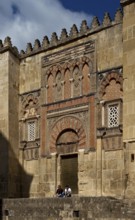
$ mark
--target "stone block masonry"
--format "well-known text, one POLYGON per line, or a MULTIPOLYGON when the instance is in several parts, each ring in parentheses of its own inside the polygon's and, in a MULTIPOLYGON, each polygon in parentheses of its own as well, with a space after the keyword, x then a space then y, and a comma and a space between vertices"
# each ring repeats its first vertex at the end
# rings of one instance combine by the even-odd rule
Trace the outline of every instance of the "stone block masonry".
POLYGON ((120 0, 123 10, 117 10, 112 21, 109 13, 105 13, 103 21, 99 22, 96 16, 89 27, 86 21, 82 22, 80 29, 73 25, 69 34, 63 29, 59 38, 54 32, 50 40, 45 36, 42 43, 37 39, 33 46, 29 42, 25 51, 18 52, 17 48, 12 46, 11 37, 6 37, 3 43, 0 39, 0 93, 1 97, 0 108, 0 198, 34 198, 36 199, 12 200, 2 200, 2 219, 23 219, 27 220, 44 219, 51 220, 55 219, 67 220, 75 218, 84 219, 126 219, 132 219, 133 210, 129 209, 120 200, 109 199, 108 196, 118 198, 135 199, 135 64, 134 60, 135 54, 135 0, 120 0), (79 196, 68 200, 62 200, 52 199, 59 184, 64 188, 66 184, 70 185, 73 194, 79 196), (93 198, 99 196, 104 196, 105 198, 97 198, 93 198))
POLYGON ((25 199, 4 199, 2 207, 1 215, 0 219, 5 220, 9 219, 10 220, 71 220, 75 219, 82 220, 109 220, 111 219, 116 220, 120 219, 125 220, 131 220, 135 219, 135 211, 134 204, 129 204, 120 200, 109 197, 72 197, 70 198, 61 198, 25 199))

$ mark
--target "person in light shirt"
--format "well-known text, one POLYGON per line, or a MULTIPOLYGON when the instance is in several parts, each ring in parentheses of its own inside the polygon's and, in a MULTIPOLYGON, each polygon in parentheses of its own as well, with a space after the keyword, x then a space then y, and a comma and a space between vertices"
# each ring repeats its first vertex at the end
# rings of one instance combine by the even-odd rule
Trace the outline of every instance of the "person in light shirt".
POLYGON ((67 197, 71 197, 72 191, 70 187, 68 186, 70 185, 66 185, 65 188, 64 193, 66 198, 67 197))

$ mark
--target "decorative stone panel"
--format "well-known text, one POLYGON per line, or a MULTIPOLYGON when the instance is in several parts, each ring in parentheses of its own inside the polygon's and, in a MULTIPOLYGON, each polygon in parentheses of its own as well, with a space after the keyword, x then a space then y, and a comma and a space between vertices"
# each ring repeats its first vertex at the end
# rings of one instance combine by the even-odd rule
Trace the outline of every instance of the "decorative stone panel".
POLYGON ((62 75, 60 71, 58 71, 56 75, 56 82, 54 86, 55 86, 55 101, 63 100, 62 99, 62 75))
POLYGON ((85 56, 80 58, 71 60, 69 64, 69 62, 62 63, 60 66, 60 64, 56 64, 47 69, 45 73, 43 75, 43 86, 45 86, 45 92, 42 88, 42 93, 47 93, 42 97, 46 97, 45 103, 51 103, 63 100, 63 99, 67 99, 80 96, 90 94, 88 93, 93 92, 93 88, 95 90, 96 87, 94 88, 96 81, 95 75, 92 75, 93 68, 93 64, 91 59, 85 56), (92 88, 92 92, 91 90, 90 88, 92 88))
POLYGON ((98 109, 97 114, 98 122, 97 135, 98 137, 102 137, 102 147, 106 150, 121 149, 123 148, 122 139, 122 122, 123 124, 122 117, 122 110, 123 102, 122 104, 123 90, 123 80, 122 75, 120 70, 116 70, 118 71, 111 71, 108 73, 103 73, 99 75, 98 80, 100 84, 99 89, 99 97, 100 101, 98 105, 97 104, 98 109))
POLYGON ((42 76, 41 80, 42 88, 42 97, 44 97, 44 100, 42 100, 43 105, 44 103, 48 104, 66 99, 70 99, 71 98, 89 94, 90 93, 96 91, 96 75, 91 74, 96 72, 95 57, 94 48, 95 50, 95 45, 94 41, 89 41, 91 42, 86 42, 84 48, 84 45, 78 45, 77 47, 71 48, 67 48, 66 50, 59 52, 57 52, 52 55, 48 55, 43 57, 42 60, 42 76))
POLYGON ((33 93, 21 95, 20 100, 20 104, 21 112, 20 117, 21 115, 20 122, 20 150, 24 151, 23 152, 23 157, 25 160, 29 160, 38 159, 39 155, 40 132, 39 127, 40 129, 40 115, 39 100, 40 92, 38 91, 33 93))
POLYGON ((20 119, 25 118, 25 119, 30 118, 39 114, 39 100, 40 92, 39 91, 32 93, 24 94, 20 96, 20 119))
MULTIPOLYGON (((105 101, 113 100, 115 99, 122 98, 123 92, 123 81, 122 74, 113 71, 108 74, 104 74, 103 79, 101 78, 102 80, 99 86, 99 98, 105 101)), ((102 75, 98 76, 101 77, 101 76, 102 75)))

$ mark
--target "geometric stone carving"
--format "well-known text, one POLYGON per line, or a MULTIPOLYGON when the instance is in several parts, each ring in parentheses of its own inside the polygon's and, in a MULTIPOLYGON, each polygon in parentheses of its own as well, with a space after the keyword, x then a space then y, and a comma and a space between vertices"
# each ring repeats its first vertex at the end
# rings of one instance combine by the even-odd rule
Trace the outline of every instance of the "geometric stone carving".
POLYGON ((33 107, 30 108, 25 110, 24 115, 25 118, 32 117, 30 116, 35 116, 36 114, 36 109, 33 107))
POLYGON ((55 99, 57 101, 62 99, 62 87, 61 83, 62 79, 62 75, 60 71, 58 71, 56 75, 56 88, 55 92, 56 90, 55 99))
POLYGON ((86 62, 83 66, 82 72, 83 76, 82 83, 82 94, 85 95, 83 94, 88 94, 90 91, 90 76, 89 78, 90 73, 90 69, 88 64, 86 62))
POLYGON ((64 88, 64 99, 68 99, 71 98, 71 81, 70 83, 71 75, 70 77, 71 72, 70 72, 69 68, 67 68, 64 74, 64 86, 63 84, 64 88))
POLYGON ((85 56, 82 57, 77 59, 74 59, 69 62, 71 63, 65 62, 64 62, 60 65, 56 64, 49 67, 46 71, 44 75, 44 79, 43 86, 45 86, 45 89, 46 103, 51 103, 55 101, 59 101, 63 99, 66 99, 74 97, 78 97, 81 95, 90 93, 90 73, 92 72, 93 68, 93 64, 89 57, 85 56))
POLYGON ((46 91, 47 89, 47 103, 55 102, 54 101, 54 82, 53 75, 51 74, 49 74, 47 82, 46 91))
POLYGON ((28 141, 34 141, 36 136, 36 130, 35 132, 36 125, 35 121, 31 121, 29 122, 28 123, 28 141))
POLYGON ((99 89, 100 87, 99 93, 100 99, 106 99, 107 101, 107 95, 110 101, 111 98, 112 99, 116 99, 122 97, 123 87, 123 80, 122 75, 117 73, 118 72, 112 72, 108 74, 102 79, 99 89), (115 92, 112 92, 113 91, 115 92))
POLYGON ((20 124, 20 140, 21 148, 25 149, 32 148, 37 148, 38 146, 36 143, 39 138, 39 92, 35 92, 32 94, 26 95, 22 95, 21 98, 22 99, 20 103, 21 107, 20 118, 21 119, 20 124))
POLYGON ((38 94, 29 94, 29 95, 25 97, 21 104, 22 104, 22 117, 29 118, 27 117, 32 117, 37 115, 38 103, 38 94))
POLYGON ((108 108, 108 127, 117 127, 119 124, 119 108, 118 104, 111 104, 113 105, 109 105, 108 108))
POLYGON ((76 97, 81 95, 81 85, 79 77, 80 75, 79 70, 80 69, 76 66, 73 72, 73 97, 76 97))

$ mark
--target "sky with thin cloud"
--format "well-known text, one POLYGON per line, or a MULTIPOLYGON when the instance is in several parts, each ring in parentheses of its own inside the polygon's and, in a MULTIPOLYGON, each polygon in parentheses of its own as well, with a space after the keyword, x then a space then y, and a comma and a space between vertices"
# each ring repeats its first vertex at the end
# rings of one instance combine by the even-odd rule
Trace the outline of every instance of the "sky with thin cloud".
MULTIPOLYGON (((25 50, 28 42, 34 43, 35 39, 39 39, 42 42, 44 36, 47 35, 50 40, 52 32, 56 32, 59 38, 62 28, 66 28, 69 33, 71 25, 76 24, 79 29, 82 20, 86 20, 89 25, 93 16, 98 15, 98 9, 96 15, 94 10, 90 10, 91 3, 89 3, 94 1, 85 0, 87 3, 85 8, 84 5, 84 0, 25 0, 0 0, 0 39, 4 40, 6 36, 11 36, 12 46, 17 46, 19 50, 25 50), (76 7, 78 1, 78 7, 76 7), (87 9, 89 5, 89 10, 87 9)), ((120 0, 102 0, 105 1, 114 1, 117 6, 120 0)))

